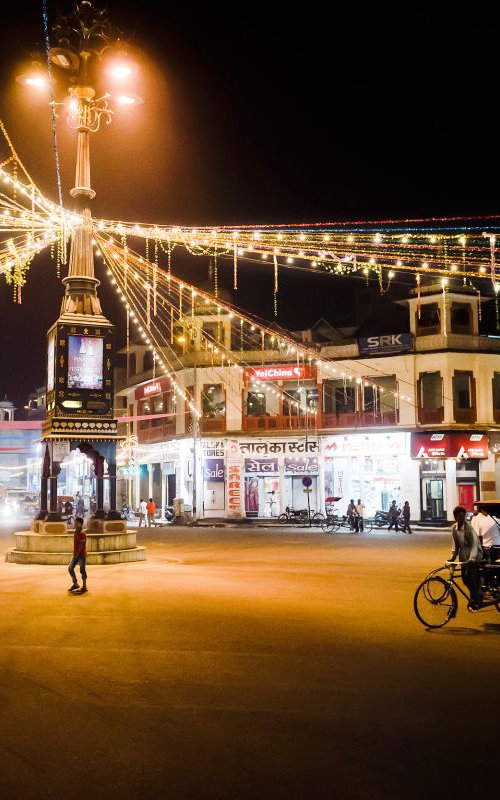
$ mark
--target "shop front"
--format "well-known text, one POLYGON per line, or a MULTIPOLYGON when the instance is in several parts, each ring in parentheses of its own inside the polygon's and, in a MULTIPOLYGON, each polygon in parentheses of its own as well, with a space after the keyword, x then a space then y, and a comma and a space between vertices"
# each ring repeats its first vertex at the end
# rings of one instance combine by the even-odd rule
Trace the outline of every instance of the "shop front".
POLYGON ((307 499, 303 491, 302 477, 308 476, 312 477, 311 507, 320 508, 319 461, 319 445, 316 438, 297 437, 267 438, 229 439, 227 451, 228 491, 228 509, 231 515, 242 513, 249 518, 277 518, 287 505, 298 509, 307 507, 307 499))
POLYGON ((365 507, 366 517, 373 517, 378 510, 387 511, 394 499, 400 508, 405 500, 409 500, 411 508, 416 502, 411 462, 409 456, 409 434, 402 432, 394 433, 364 433, 321 437, 321 449, 324 465, 324 492, 326 497, 332 496, 342 498, 338 504, 339 512, 345 515, 348 503, 352 498, 356 503, 360 498, 365 507))
POLYGON ((284 462, 284 493, 285 505, 296 510, 307 508, 307 494, 309 494, 309 498, 311 513, 322 510, 320 505, 319 484, 319 464, 317 456, 309 456, 305 457, 285 457, 284 462), (306 494, 303 480, 306 475, 311 479, 311 484, 306 494))
POLYGON ((469 511, 473 510, 474 501, 480 497, 480 465, 489 457, 489 443, 487 434, 474 432, 437 432, 416 432, 411 434, 411 458, 419 462, 420 484, 420 518, 423 523, 440 525, 446 524, 451 518, 454 505, 462 505, 469 511))
POLYGON ((245 481, 245 513, 248 518, 271 518, 278 517, 280 512, 280 495, 279 491, 280 479, 280 474, 278 458, 253 457, 255 458, 246 458, 244 462, 245 481))

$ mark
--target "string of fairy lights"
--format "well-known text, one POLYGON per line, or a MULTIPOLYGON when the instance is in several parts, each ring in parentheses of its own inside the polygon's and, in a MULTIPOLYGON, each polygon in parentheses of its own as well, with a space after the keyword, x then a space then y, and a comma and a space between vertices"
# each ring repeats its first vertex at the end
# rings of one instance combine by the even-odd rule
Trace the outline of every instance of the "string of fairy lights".
MULTIPOLYGON (((499 282, 496 259, 496 242, 500 232, 500 216, 466 217, 277 225, 200 227, 151 225, 102 219, 94 220, 95 243, 106 263, 108 274, 126 308, 128 321, 153 354, 155 366, 169 377, 175 396, 199 417, 201 412, 174 374, 184 365, 177 348, 183 338, 193 336, 196 305, 202 302, 216 321, 216 331, 198 330, 207 365, 216 373, 230 366, 243 373, 256 364, 256 351, 260 351, 263 365, 268 353, 305 365, 315 365, 343 382, 373 388, 373 404, 384 403, 384 388, 339 361, 317 358, 317 352, 297 341, 275 323, 271 325, 219 298, 219 263, 231 263, 233 290, 238 291, 241 264, 260 262, 273 271, 274 313, 277 317, 281 270, 286 269, 341 276, 376 278, 381 292, 387 292, 398 274, 414 274, 418 295, 418 314, 422 283, 438 277, 445 297, 450 281, 461 280, 475 288, 474 281, 489 279, 498 312, 499 282), (213 292, 209 294, 174 276, 172 269, 174 253, 182 251, 212 264, 213 292), (220 335, 224 315, 237 322, 240 347, 229 346, 220 335), (130 239, 144 241, 144 256, 130 247, 130 239), (252 361, 246 361, 245 354, 253 347, 252 361)), ((5 155, 0 146, 0 273, 13 288, 13 298, 19 304, 33 258, 48 247, 58 273, 67 262, 68 244, 73 230, 81 223, 80 217, 47 199, 35 184, 18 155, 0 119, 0 142, 6 145, 5 155)), ((251 388, 276 395, 296 414, 315 414, 316 408, 274 382, 252 381, 251 388)), ((414 404, 414 398, 398 391, 391 392, 395 406, 401 401, 414 404)), ((401 381, 408 384, 414 396, 414 383, 401 381)))
POLYGON ((392 225, 372 226, 328 224, 317 227, 301 226, 218 228, 195 228, 148 225, 100 220, 96 223, 99 230, 119 237, 130 236, 145 239, 148 246, 160 246, 170 257, 175 247, 182 247, 189 255, 233 260, 233 288, 237 291, 239 261, 259 259, 268 263, 276 272, 278 268, 305 268, 317 271, 325 271, 338 275, 375 275, 382 287, 384 276, 390 283, 397 271, 415 274, 418 282, 421 277, 433 275, 443 279, 460 277, 464 280, 490 278, 494 289, 498 280, 496 257, 496 241, 500 218, 483 220, 483 225, 475 224, 464 225, 459 228, 447 228, 448 220, 444 217, 440 227, 436 224, 429 226, 403 225, 394 221, 392 225))
MULTIPOLYGON (((414 406, 414 383, 399 379, 412 390, 413 397, 398 390, 388 391, 377 382, 377 374, 368 377, 341 361, 318 356, 317 351, 295 340, 280 327, 271 328, 264 322, 242 311, 207 292, 198 289, 170 274, 110 237, 96 234, 96 243, 106 263, 109 276, 143 340, 153 353, 155 360, 168 376, 186 364, 174 348, 176 344, 182 344, 181 352, 185 355, 185 343, 194 337, 196 315, 202 313, 205 318, 215 318, 218 331, 222 325, 222 314, 236 326, 236 341, 228 347, 224 336, 214 335, 198 330, 196 336, 201 335, 200 347, 208 356, 200 365, 216 368, 234 367, 242 373, 254 366, 261 352, 262 363, 274 354, 288 361, 296 358, 297 366, 312 365, 322 370, 326 375, 340 380, 346 389, 348 385, 371 389, 376 411, 378 402, 389 411, 398 408, 401 401, 414 406), (248 362, 244 357, 249 343, 253 345, 252 359, 248 362)), ((317 409, 297 400, 295 394, 282 388, 277 381, 252 380, 250 388, 280 396, 299 414, 314 414, 317 409)), ((357 360, 357 366, 379 374, 382 379, 387 377, 384 372, 357 360)))

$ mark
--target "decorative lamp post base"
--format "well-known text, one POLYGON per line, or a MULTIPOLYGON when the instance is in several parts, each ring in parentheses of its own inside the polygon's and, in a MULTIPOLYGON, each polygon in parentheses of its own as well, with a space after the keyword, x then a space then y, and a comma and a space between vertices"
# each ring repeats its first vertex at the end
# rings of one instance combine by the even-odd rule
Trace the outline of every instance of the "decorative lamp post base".
MULTIPOLYGON (((33 520, 31 530, 15 533, 15 547, 7 550, 5 560, 10 563, 48 565, 69 565, 73 552, 73 531, 68 529, 67 524, 61 521, 52 522, 47 520, 40 522, 33 520)), ((146 547, 136 545, 137 531, 127 529, 125 520, 112 521, 91 518, 88 525, 87 542, 87 564, 92 565, 128 563, 146 560, 146 547)))

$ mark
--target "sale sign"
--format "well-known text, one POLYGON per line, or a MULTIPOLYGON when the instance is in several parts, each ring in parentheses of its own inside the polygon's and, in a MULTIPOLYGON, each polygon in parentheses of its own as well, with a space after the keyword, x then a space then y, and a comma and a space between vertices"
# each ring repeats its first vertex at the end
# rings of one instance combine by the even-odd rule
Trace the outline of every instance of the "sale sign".
POLYGON ((211 458, 204 460, 203 470, 204 474, 204 480, 207 482, 224 482, 225 476, 225 467, 223 459, 211 458))

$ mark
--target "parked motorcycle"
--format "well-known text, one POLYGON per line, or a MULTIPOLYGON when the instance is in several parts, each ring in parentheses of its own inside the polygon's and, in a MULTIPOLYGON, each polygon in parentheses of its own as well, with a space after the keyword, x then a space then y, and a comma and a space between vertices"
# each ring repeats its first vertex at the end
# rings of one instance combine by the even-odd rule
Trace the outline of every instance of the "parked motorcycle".
POLYGON ((382 510, 378 510, 374 517, 374 523, 376 527, 380 528, 385 526, 389 524, 389 520, 388 513, 382 510))
POLYGON ((131 521, 135 516, 135 514, 130 505, 124 505, 120 513, 122 519, 131 521))

